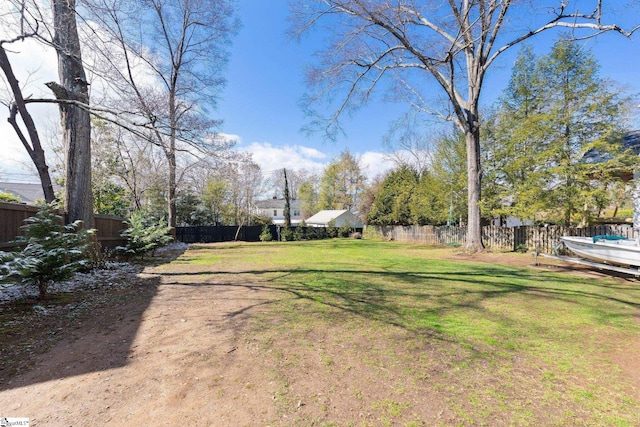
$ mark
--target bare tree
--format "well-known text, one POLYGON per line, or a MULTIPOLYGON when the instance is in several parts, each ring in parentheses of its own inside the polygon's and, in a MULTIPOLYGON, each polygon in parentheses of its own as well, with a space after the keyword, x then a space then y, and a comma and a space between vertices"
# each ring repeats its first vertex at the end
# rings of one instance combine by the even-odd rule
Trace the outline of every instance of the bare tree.
POLYGON ((19 139, 25 148, 37 170, 46 203, 49 203, 55 200, 55 195, 45 155, 35 123, 28 109, 18 80, 14 72, 6 52, 4 45, 7 41, 0 41, 0 68, 4 74, 5 78, 12 94, 12 100, 8 102, 9 112, 9 116, 8 121, 15 131, 19 139), (26 130, 26 136, 18 121, 18 116, 26 130))
POLYGON ((230 164, 225 168, 225 175, 231 191, 231 199, 234 206, 235 215, 234 222, 240 227, 249 222, 253 211, 254 203, 259 194, 261 187, 262 173, 259 165, 253 161, 251 154, 238 159, 230 164))
POLYGON ((176 225, 177 154, 185 144, 213 154, 226 143, 214 136, 214 130, 221 122, 208 118, 208 110, 213 107, 224 80, 221 76, 227 57, 226 48, 238 25, 229 0, 186 0, 178 2, 168 2, 160 0, 86 0, 85 4, 92 18, 104 27, 95 33, 95 50, 101 52, 104 63, 109 65, 111 87, 119 92, 118 102, 133 93, 131 114, 138 117, 149 131, 150 140, 164 151, 167 162, 167 197, 170 227, 176 225))
MULTIPOLYGON (((91 120, 88 110, 72 104, 61 102, 59 105, 65 150, 66 180, 65 202, 66 222, 82 220, 85 228, 93 228, 93 201, 91 183, 91 120)), ((46 83, 58 101, 75 101, 86 106, 89 106, 89 90, 81 55, 80 41, 77 29, 76 20, 75 0, 52 0, 54 36, 52 42, 58 56, 58 68, 60 83, 52 82, 46 83)))
POLYGON ((110 169, 111 179, 118 184, 126 188, 130 196, 130 205, 135 211, 143 208, 149 191, 153 188, 157 188, 164 179, 163 172, 167 169, 164 165, 163 156, 156 147, 145 138, 141 138, 116 124, 97 120, 92 129, 93 133, 92 140, 94 147, 93 154, 97 151, 98 155, 102 152, 103 156, 113 159, 110 169))
MULTIPOLYGON (((23 96, 23 89, 10 61, 8 53, 12 53, 11 48, 19 49, 19 43, 29 40, 36 40, 40 38, 39 34, 41 17, 40 10, 30 5, 23 5, 19 7, 15 2, 11 1, 4 4, 1 18, 4 40, 0 40, 0 65, 7 88, 7 98, 2 100, 9 110, 9 116, 7 120, 15 131, 18 138, 26 150, 37 171, 40 181, 45 200, 49 203, 55 200, 55 196, 45 155, 38 130, 32 116, 27 107, 28 97, 23 96)), ((29 74, 26 79, 28 83, 31 74, 29 74)))
POLYGON ((556 28, 573 29, 576 38, 592 37, 605 32, 617 32, 629 38, 637 28, 625 31, 615 24, 605 24, 604 0, 593 0, 586 14, 566 0, 559 1, 533 2, 509 0, 447 0, 439 2, 407 0, 402 1, 364 0, 317 0, 298 2, 294 9, 296 32, 302 33, 325 22, 327 31, 333 31, 335 36, 320 64, 308 72, 308 79, 317 92, 307 100, 311 107, 321 100, 331 100, 339 89, 344 95, 330 118, 311 124, 334 134, 337 121, 349 108, 356 108, 369 100, 377 87, 392 82, 401 95, 412 107, 454 122, 466 137, 468 184, 468 227, 466 249, 470 251, 482 250, 480 207, 481 194, 480 133, 481 124, 479 107, 480 97, 486 73, 499 56, 512 47, 538 34, 556 28), (436 110, 437 104, 425 90, 425 78, 431 79, 445 97, 446 107, 436 110))
POLYGON ((421 123, 413 112, 410 112, 394 122, 393 123, 391 129, 383 140, 383 145, 387 150, 386 156, 398 167, 405 165, 414 169, 421 175, 427 170, 432 161, 434 146, 434 142, 431 135, 426 131, 427 127, 424 123, 421 123))
MULTIPOLYGON (((76 23, 75 0, 52 0, 52 23, 47 19, 38 2, 25 0, 10 0, 5 6, 9 6, 9 12, 2 18, 17 17, 13 22, 14 26, 19 29, 16 41, 31 36, 56 49, 58 57, 58 70, 60 82, 50 82, 45 85, 55 94, 56 100, 36 100, 42 102, 55 102, 59 105, 65 150, 66 186, 64 206, 67 214, 66 221, 82 220, 85 228, 93 227, 93 208, 91 188, 91 156, 90 141, 91 125, 88 111, 89 101, 89 92, 81 55, 80 43, 76 23)), ((35 164, 39 174, 47 200, 53 200, 51 185, 42 149, 35 125, 26 108, 26 103, 37 101, 25 98, 21 95, 17 79, 14 75, 3 47, 0 61, 14 98, 9 120, 35 164), (29 136, 28 142, 17 123, 16 114, 19 114, 29 136)))
MULTIPOLYGON (((289 169, 287 172, 287 180, 289 187, 290 196, 293 201, 299 198, 298 191, 302 183, 306 181, 311 177, 311 173, 305 169, 301 169, 297 170, 293 169, 289 169)), ((277 169, 271 173, 269 178, 267 179, 267 183, 273 190, 274 197, 279 198, 284 197, 283 191, 284 169, 277 169)))

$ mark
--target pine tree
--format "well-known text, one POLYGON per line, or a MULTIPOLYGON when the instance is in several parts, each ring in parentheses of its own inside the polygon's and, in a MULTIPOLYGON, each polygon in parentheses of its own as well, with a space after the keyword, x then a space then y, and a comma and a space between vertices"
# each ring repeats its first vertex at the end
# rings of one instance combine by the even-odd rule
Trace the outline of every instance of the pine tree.
POLYGON ((628 153, 622 152, 621 137, 626 116, 626 100, 611 84, 598 76, 599 66, 590 51, 577 42, 560 37, 549 54, 536 58, 530 47, 525 47, 519 54, 509 84, 490 122, 485 128, 485 168, 484 205, 495 214, 551 219, 568 224, 578 221, 584 222, 607 203, 607 188, 616 178, 621 166, 629 164, 628 153), (592 161, 595 153, 599 153, 597 161, 592 161))
POLYGON ((62 217, 56 213, 56 207, 52 204, 39 205, 37 214, 25 220, 25 225, 21 227, 24 235, 18 239, 18 243, 24 245, 22 251, 14 253, 0 252, 0 282, 10 278, 18 279, 24 285, 37 285, 39 292, 39 298, 44 299, 47 295, 48 287, 54 282, 69 279, 77 270, 91 266, 91 259, 90 248, 93 242, 94 229, 84 229, 79 220, 67 225, 63 225, 62 217))
POLYGON ((284 199, 285 204, 284 209, 284 227, 288 230, 291 226, 291 220, 290 203, 290 199, 289 188, 286 169, 283 169, 284 177, 284 199))

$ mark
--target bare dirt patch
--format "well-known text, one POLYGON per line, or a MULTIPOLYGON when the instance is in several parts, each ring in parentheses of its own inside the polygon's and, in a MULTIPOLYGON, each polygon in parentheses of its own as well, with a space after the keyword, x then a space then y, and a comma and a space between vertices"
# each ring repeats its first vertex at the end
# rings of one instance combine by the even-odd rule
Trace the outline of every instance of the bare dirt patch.
MULTIPOLYGON (((488 365, 482 354, 488 349, 463 347, 434 334, 428 342, 414 332, 389 324, 370 328, 370 321, 352 313, 331 313, 277 287, 182 270, 174 272, 149 266, 139 274, 125 274, 121 279, 127 286, 75 294, 66 301, 51 301, 48 316, 33 310, 31 300, 2 313, 6 333, 0 339, 0 417, 29 417, 33 426, 176 425, 212 426, 411 425, 474 425, 473 420, 465 418, 465 405, 485 406, 493 425, 526 424, 529 419, 545 421, 544 408, 535 407, 536 394, 554 393, 572 384, 553 384, 552 379, 542 388, 537 384, 544 368, 524 359, 514 360, 509 373, 488 365), (531 411, 531 418, 519 418, 499 410, 505 399, 519 399, 524 415, 531 411), (317 321, 296 322, 296 316, 315 309, 317 318, 331 314, 332 323, 317 321), (475 395, 473 382, 481 386, 495 382, 495 394, 475 395), (269 306, 276 303, 289 307, 285 318, 272 317, 269 306), (474 375, 457 378, 462 366, 474 375)), ((612 357, 640 388, 640 363, 636 355, 640 354, 640 338, 634 346, 614 349, 612 357)), ((453 259, 527 266, 532 264, 531 257, 508 254, 450 255, 453 259)), ((579 405, 564 401, 550 412, 567 410, 580 417, 579 405)), ((563 268, 543 265, 541 269, 563 268)))

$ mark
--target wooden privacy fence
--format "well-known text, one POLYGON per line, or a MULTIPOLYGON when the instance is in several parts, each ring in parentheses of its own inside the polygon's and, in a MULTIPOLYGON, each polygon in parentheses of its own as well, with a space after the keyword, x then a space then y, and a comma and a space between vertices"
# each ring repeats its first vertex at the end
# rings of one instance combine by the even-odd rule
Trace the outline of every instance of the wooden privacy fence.
MULTIPOLYGON (((14 245, 10 242, 20 235, 21 231, 20 227, 24 224, 24 220, 36 214, 39 209, 35 206, 20 204, 0 202, 0 250, 6 250, 13 249, 14 245)), ((119 245, 124 245, 127 241, 119 235, 126 227, 124 218, 96 214, 94 217, 94 227, 97 231, 97 239, 100 246, 106 249, 112 249, 119 245)), ((64 211, 60 210, 56 213, 63 215, 64 211)))
MULTIPOLYGON (((629 225, 625 224, 621 225, 601 225, 585 227, 568 227, 556 226, 538 227, 532 226, 508 227, 486 226, 482 228, 482 236, 484 245, 493 250, 511 251, 523 249, 530 251, 537 249, 544 253, 552 253, 554 246, 558 244, 561 236, 586 236, 590 237, 598 235, 620 235, 630 238, 638 238, 638 232, 629 225)), ((466 227, 444 226, 414 226, 367 226, 367 232, 387 239, 400 241, 436 245, 445 245, 456 246, 464 244, 466 237, 466 227)))

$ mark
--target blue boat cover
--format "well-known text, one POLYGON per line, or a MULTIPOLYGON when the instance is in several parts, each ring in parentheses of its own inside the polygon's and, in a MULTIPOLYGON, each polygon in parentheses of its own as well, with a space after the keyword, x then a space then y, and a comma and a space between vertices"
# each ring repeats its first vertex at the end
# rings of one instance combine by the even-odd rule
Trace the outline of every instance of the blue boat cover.
POLYGON ((593 239, 593 243, 595 243, 600 240, 614 240, 612 241, 619 240, 624 240, 628 239, 624 236, 612 235, 598 235, 591 238, 593 239))

